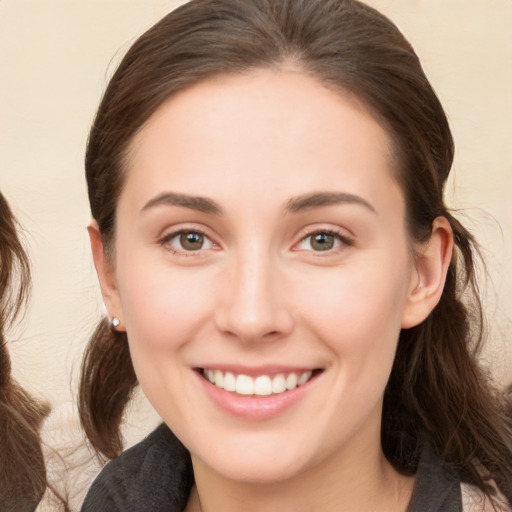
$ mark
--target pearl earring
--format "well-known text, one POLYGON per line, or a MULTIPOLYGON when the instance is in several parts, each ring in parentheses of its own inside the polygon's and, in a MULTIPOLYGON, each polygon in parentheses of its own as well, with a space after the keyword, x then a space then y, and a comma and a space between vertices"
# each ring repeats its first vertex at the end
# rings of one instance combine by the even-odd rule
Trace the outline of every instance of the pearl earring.
POLYGON ((118 327, 120 324, 120 322, 118 318, 117 317, 113 317, 111 321, 111 324, 114 329, 118 327))

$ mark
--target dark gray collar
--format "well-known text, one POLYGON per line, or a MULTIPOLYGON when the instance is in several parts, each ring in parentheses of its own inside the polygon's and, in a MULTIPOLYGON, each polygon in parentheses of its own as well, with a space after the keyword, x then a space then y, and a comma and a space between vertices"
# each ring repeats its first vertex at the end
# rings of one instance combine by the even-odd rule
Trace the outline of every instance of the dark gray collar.
MULTIPOLYGON (((181 512, 185 509, 193 482, 193 471, 189 453, 166 425, 161 425, 143 441, 126 451, 121 456, 107 464, 90 488, 81 510, 83 512, 181 512)), ((443 466, 442 460, 427 449, 423 451, 418 468, 416 482, 407 512, 462 512, 462 500, 459 480, 455 475, 443 466)))
POLYGON ((424 449, 419 463, 414 490, 407 512, 462 512, 462 502, 460 482, 459 478, 451 471, 444 466, 442 460, 432 452, 429 448, 424 449))

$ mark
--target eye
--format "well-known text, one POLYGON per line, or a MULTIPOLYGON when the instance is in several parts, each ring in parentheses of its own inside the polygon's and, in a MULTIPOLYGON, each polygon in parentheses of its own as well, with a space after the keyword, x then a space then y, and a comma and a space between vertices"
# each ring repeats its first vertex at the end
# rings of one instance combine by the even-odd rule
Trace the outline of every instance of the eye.
POLYGON ((297 250, 311 250, 317 252, 324 252, 339 248, 344 245, 351 245, 351 240, 344 236, 338 233, 330 231, 319 231, 308 235, 301 240, 297 246, 297 250))
POLYGON ((209 238, 201 232, 192 230, 183 230, 178 232, 167 235, 161 242, 165 246, 176 252, 193 252, 213 248, 213 243, 209 238))

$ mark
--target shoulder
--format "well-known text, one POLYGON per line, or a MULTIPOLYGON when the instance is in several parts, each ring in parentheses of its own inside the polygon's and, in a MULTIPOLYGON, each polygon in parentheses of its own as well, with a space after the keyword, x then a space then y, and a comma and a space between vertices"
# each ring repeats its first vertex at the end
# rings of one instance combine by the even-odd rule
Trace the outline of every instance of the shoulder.
POLYGON ((463 512, 512 512, 512 509, 507 505, 504 497, 496 490, 496 496, 492 503, 488 496, 487 498, 480 489, 472 485, 465 483, 461 483, 461 491, 463 508, 463 512))
POLYGON ((142 512, 146 511, 156 512, 160 510, 180 512, 186 503, 193 479, 189 453, 165 425, 161 425, 145 439, 108 463, 96 478, 88 492, 82 507, 82 512, 118 512, 136 510, 142 512))

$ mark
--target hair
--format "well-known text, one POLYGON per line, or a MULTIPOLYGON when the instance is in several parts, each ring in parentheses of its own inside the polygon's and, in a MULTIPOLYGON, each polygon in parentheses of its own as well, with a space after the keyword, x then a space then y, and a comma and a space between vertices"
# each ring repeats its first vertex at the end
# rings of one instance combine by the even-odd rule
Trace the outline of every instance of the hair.
MULTIPOLYGON (((477 249, 473 237, 443 204, 443 189, 453 161, 454 145, 446 115, 410 44, 391 21, 369 6, 354 0, 193 0, 164 17, 133 44, 109 82, 91 128, 86 155, 86 174, 92 215, 98 223, 107 254, 114 250, 117 201, 122 190, 131 140, 170 95, 219 74, 240 74, 256 68, 279 69, 289 63, 336 91, 357 97, 387 132, 394 146, 396 177, 405 195, 408 236, 421 243, 430 238, 434 219, 443 215, 449 222, 454 234, 455 252, 440 302, 424 323, 401 332, 391 376, 385 392, 382 427, 382 446, 387 457, 400 472, 415 473, 420 452, 426 443, 466 482, 477 486, 491 498, 490 480, 512 504, 512 438, 511 401, 478 366, 478 356, 483 340, 482 312, 475 275, 477 249)), ((80 395, 80 413, 84 429, 94 449, 110 458, 120 453, 122 444, 119 430, 124 408, 137 384, 125 334, 113 333, 104 319, 92 337, 83 361, 80 395)))
POLYGON ((0 454, 0 501, 2 509, 22 512, 34 510, 41 499, 47 487, 46 472, 39 434, 40 425, 49 412, 49 406, 32 398, 11 376, 11 366, 5 332, 15 321, 22 312, 30 292, 31 284, 29 260, 18 235, 19 227, 4 196, 0 192, 0 454))

